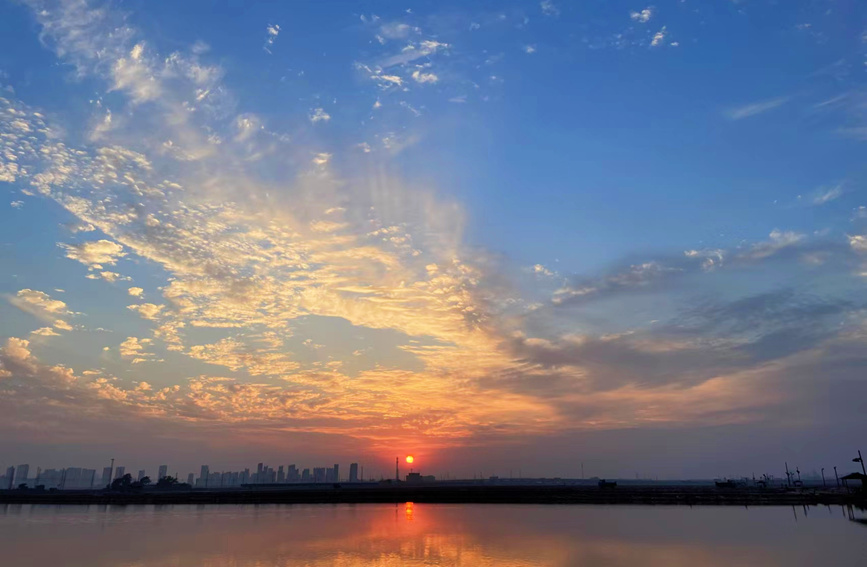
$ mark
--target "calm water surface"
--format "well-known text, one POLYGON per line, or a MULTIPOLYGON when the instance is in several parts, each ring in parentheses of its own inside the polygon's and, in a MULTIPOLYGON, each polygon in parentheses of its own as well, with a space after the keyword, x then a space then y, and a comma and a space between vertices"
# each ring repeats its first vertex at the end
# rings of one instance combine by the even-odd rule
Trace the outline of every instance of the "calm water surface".
POLYGON ((323 505, 62 507, 0 504, 0 564, 14 566, 150 567, 381 566, 667 566, 867 565, 867 526, 848 520, 849 512, 839 507, 785 508, 575 506, 447 505, 323 505))

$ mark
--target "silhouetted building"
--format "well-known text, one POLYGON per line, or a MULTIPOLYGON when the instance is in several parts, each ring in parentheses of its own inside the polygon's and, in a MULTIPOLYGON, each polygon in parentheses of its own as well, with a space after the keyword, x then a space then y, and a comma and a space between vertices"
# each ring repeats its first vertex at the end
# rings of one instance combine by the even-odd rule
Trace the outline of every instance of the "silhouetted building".
POLYGON ((12 489, 14 487, 13 484, 15 477, 15 467, 11 466, 7 468, 5 478, 5 483, 4 488, 12 489))
POLYGON ((297 482, 300 480, 300 476, 296 467, 297 466, 293 464, 289 465, 287 473, 287 482, 297 482))
POLYGON ((80 480, 78 484, 75 488, 93 488, 96 478, 96 469, 82 469, 80 480))
POLYGON ((116 469, 115 475, 115 479, 119 479, 122 478, 125 474, 125 466, 118 466, 116 469))
POLYGON ((101 486, 105 487, 109 485, 111 482, 112 467, 104 467, 102 474, 101 481, 101 486))
POLYGON ((326 469, 323 467, 313 467, 313 482, 317 483, 326 482, 326 469))
POLYGON ((280 483, 284 483, 285 479, 284 466, 282 466, 282 465, 278 467, 277 478, 277 482, 280 483))
POLYGON ((207 488, 209 477, 209 465, 201 465, 200 475, 198 481, 198 486, 202 488, 207 488))
POLYGON ((433 482, 436 480, 434 475, 430 475, 422 476, 421 473, 412 472, 406 475, 406 483, 414 483, 433 482))
POLYGON ((191 487, 194 486, 194 472, 193 474, 192 472, 188 474, 187 481, 187 485, 188 483, 191 487))
POLYGON ((158 470, 157 481, 167 476, 167 473, 168 469, 167 465, 160 465, 158 470))
POLYGON ((23 483, 27 483, 29 474, 30 466, 29 464, 22 464, 17 467, 17 470, 15 475, 16 485, 19 485, 23 483))
POLYGON ((348 482, 358 482, 358 463, 351 463, 349 470, 349 477, 348 482))
POLYGON ((305 468, 302 472, 301 477, 301 481, 304 482, 310 482, 311 480, 311 472, 309 468, 305 468))
POLYGON ((146 475, 146 471, 143 469, 138 471, 137 480, 138 481, 140 482, 146 475))
POLYGON ((334 463, 333 468, 333 482, 339 482, 340 480, 339 469, 339 465, 334 463))

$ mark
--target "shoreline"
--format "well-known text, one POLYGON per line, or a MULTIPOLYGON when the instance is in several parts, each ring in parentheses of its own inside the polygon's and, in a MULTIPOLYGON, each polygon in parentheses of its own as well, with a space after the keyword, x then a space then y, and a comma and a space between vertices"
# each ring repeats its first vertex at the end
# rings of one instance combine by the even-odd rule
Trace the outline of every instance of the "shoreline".
POLYGON ((523 504, 647 505, 689 505, 780 506, 821 505, 850 505, 867 508, 867 494, 862 492, 820 491, 815 490, 791 491, 776 489, 756 489, 670 486, 620 486, 612 488, 601 488, 590 486, 489 486, 379 485, 366 486, 286 487, 251 487, 221 490, 202 489, 157 491, 149 490, 140 492, 0 490, 0 504, 101 505, 234 504, 333 504, 376 503, 523 504))

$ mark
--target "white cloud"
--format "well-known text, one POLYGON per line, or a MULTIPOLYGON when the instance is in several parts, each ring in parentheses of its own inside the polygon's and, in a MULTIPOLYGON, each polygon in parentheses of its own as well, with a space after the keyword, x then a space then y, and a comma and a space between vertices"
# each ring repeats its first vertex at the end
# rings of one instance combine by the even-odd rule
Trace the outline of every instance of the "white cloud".
POLYGON ((324 153, 319 153, 315 155, 312 161, 316 165, 320 167, 326 166, 329 162, 333 154, 322 152, 324 153))
POLYGON ((647 23, 651 19, 653 12, 651 6, 640 11, 634 11, 630 13, 630 18, 635 21, 642 23, 647 23))
POLYGON ((270 54, 272 53, 270 48, 273 46, 280 32, 280 26, 275 24, 269 24, 266 28, 266 35, 265 42, 263 48, 266 52, 270 54))
POLYGON ((805 239, 805 235, 791 231, 782 231, 775 229, 770 233, 768 241, 756 243, 750 248, 749 252, 744 255, 744 257, 755 260, 759 259, 763 259, 773 255, 784 249, 799 243, 805 239))
POLYGON ((18 209, 23 208, 25 202, 18 200, 14 201, 13 200, 10 204, 11 207, 14 208, 18 209))
POLYGON ((853 236, 848 236, 849 243, 851 248, 855 251, 860 252, 867 252, 867 236, 861 235, 855 235, 853 236))
POLYGON ((813 198, 813 205, 823 205, 836 199, 843 195, 843 186, 841 184, 834 187, 820 189, 813 198))
POLYGON ((542 0, 540 3, 540 8, 543 14, 547 16, 556 17, 560 15, 560 10, 558 6, 554 4, 553 0, 542 0))
POLYGON ((550 277, 555 275, 555 273, 544 266, 540 264, 535 264, 532 268, 533 273, 537 275, 550 277))
POLYGON ((523 47, 523 51, 528 54, 532 54, 536 52, 536 50, 537 50, 535 45, 526 45, 523 47))
POLYGON ((738 120, 754 116, 777 108, 783 105, 789 101, 789 97, 779 97, 776 98, 749 104, 728 110, 726 114, 730 120, 738 120))
POLYGON ((111 265, 115 264, 118 259, 126 255, 122 246, 112 241, 102 239, 97 241, 90 241, 79 244, 58 244, 65 249, 67 258, 73 259, 78 261, 92 269, 100 269, 104 264, 111 265))
POLYGON ((418 83, 436 83, 439 79, 437 75, 433 73, 425 73, 419 70, 415 70, 412 74, 412 78, 418 83))
POLYGON ((393 22, 384 24, 379 28, 380 34, 383 38, 392 39, 402 39, 408 37, 411 32, 418 32, 419 30, 405 23, 399 22, 393 22))
POLYGON ((310 121, 314 124, 321 121, 329 121, 332 117, 322 108, 316 108, 311 110, 309 117, 310 121))
POLYGON ((128 294, 131 296, 136 297, 140 297, 143 295, 144 291, 142 288, 138 287, 130 287, 128 290, 128 294))
POLYGON ((664 25, 654 36, 651 41, 651 46, 654 47, 658 46, 664 41, 667 34, 667 30, 664 25))

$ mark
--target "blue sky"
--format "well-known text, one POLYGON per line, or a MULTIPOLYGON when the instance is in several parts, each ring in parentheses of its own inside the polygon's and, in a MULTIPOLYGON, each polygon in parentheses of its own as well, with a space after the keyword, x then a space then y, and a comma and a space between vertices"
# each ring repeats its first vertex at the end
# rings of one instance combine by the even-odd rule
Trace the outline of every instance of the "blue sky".
POLYGON ((412 451, 439 468, 457 459, 498 470, 523 457, 539 462, 539 474, 561 474, 575 465, 574 455, 539 458, 538 448, 577 444, 609 475, 631 471, 634 448, 656 434, 671 442, 671 459, 643 458, 664 475, 714 475, 720 467, 815 453, 832 460, 849 449, 848 430, 864 409, 838 393, 862 393, 867 217, 863 152, 867 138, 867 7, 855 0, 776 2, 762 0, 446 2, 0 2, 0 309, 0 405, 15 436, 0 447, 16 459, 86 461, 109 450, 122 455, 124 434, 143 428, 152 433, 148 446, 128 461, 168 455, 193 468, 189 447, 228 467, 252 455, 294 454, 313 460, 344 456, 387 466, 394 452, 412 451), (724 445, 746 426, 767 432, 753 446, 695 458, 695 432, 724 445), (794 434, 804 442, 782 446, 794 434), (93 432, 114 431, 97 442, 93 432))

